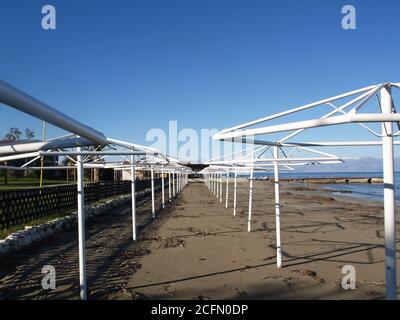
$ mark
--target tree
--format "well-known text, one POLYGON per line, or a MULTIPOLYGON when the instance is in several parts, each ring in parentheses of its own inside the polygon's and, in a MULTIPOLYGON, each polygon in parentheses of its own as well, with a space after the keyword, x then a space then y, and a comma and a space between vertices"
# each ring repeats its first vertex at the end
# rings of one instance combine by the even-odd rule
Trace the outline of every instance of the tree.
MULTIPOLYGON (((9 141, 18 141, 21 139, 22 133, 20 129, 16 127, 11 127, 13 128, 10 128, 8 133, 4 136, 4 140, 9 141)), ((25 132, 25 139, 29 141, 30 140, 32 140, 35 136, 34 130, 32 130, 28 128, 26 128, 24 132, 25 132)))
POLYGON ((32 140, 35 136, 34 130, 32 130, 28 128, 25 129, 25 134, 26 140, 32 140))
MULTIPOLYGON (((17 141, 21 139, 22 133, 20 129, 15 127, 11 127, 13 128, 10 128, 8 134, 7 132, 3 139, 6 143, 8 142, 17 141)), ((25 137, 28 141, 33 139, 35 135, 33 130, 26 128, 25 131, 25 137)), ((12 171, 8 172, 10 171, 6 169, 4 171, 4 184, 7 184, 8 180, 8 173, 15 174, 13 175, 17 176, 19 172, 17 171, 12 171)), ((25 170, 25 177, 27 173, 25 170)), ((7 163, 4 164, 7 165, 7 163)), ((11 165, 13 164, 12 162, 11 165)))
POLYGON ((9 133, 16 138, 13 140, 18 140, 16 141, 20 140, 20 138, 22 134, 22 133, 18 128, 15 127, 11 128, 10 127, 10 131, 9 133))

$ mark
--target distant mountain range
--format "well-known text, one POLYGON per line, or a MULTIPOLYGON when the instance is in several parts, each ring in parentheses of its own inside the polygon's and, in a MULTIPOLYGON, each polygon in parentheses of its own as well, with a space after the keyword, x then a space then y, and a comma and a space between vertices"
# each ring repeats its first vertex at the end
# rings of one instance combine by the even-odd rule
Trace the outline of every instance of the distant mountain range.
MULTIPOLYGON (((334 164, 312 165, 295 167, 296 171, 301 172, 382 172, 382 159, 369 157, 366 157, 355 160, 348 160, 344 163, 334 164)), ((395 158, 395 170, 400 172, 400 158, 395 158)))

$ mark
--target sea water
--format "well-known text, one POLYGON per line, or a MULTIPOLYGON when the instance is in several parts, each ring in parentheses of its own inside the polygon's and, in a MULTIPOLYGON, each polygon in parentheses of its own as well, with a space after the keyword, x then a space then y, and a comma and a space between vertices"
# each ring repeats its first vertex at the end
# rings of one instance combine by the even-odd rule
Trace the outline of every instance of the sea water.
MULTIPOLYGON (((322 186, 330 190, 335 190, 339 193, 343 191, 351 191, 351 193, 346 193, 346 196, 352 196, 362 198, 367 198, 373 200, 383 200, 383 184, 327 184, 322 186)), ((383 178, 383 172, 341 172, 317 173, 285 172, 281 172, 280 177, 284 179, 288 178, 347 178, 368 177, 366 178, 374 177, 383 178)), ((400 171, 395 174, 395 196, 397 201, 400 201, 400 171)), ((272 177, 273 173, 255 173, 256 178, 268 177, 272 177)))

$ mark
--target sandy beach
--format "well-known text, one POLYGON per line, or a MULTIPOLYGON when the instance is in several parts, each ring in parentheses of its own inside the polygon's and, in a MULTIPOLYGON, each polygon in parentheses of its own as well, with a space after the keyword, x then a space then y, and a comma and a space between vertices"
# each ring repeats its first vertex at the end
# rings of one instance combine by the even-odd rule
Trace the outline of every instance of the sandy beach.
MULTIPOLYGON (((254 185, 252 233, 247 231, 248 195, 248 182, 242 179, 238 184, 238 200, 237 217, 232 216, 233 186, 230 184, 229 209, 225 208, 225 184, 223 189, 224 198, 221 203, 200 180, 192 180, 179 196, 163 210, 159 209, 155 220, 151 219, 149 198, 138 201, 139 235, 138 243, 131 240, 131 212, 129 206, 119 207, 110 212, 87 223, 87 242, 89 299, 383 299, 385 290, 384 284, 383 209, 381 203, 337 195, 318 186, 283 183, 281 190, 281 208, 283 269, 276 268, 274 198, 273 185, 266 181, 256 181, 254 185), (341 286, 343 265, 353 265, 356 269, 356 290, 344 290, 341 286)), ((0 259, 0 299, 78 299, 78 253, 76 228, 61 233, 9 257, 0 259), (57 273, 57 288, 49 292, 41 290, 41 268, 47 264, 55 266, 57 273)), ((160 209, 161 197, 158 192, 156 205, 160 209)))

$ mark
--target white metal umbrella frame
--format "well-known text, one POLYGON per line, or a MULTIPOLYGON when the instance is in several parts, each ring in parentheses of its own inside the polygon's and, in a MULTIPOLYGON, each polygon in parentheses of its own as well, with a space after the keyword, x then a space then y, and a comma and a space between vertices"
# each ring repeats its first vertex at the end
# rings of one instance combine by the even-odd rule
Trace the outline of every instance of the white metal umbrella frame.
MULTIPOLYGON (((247 226, 247 231, 251 232, 253 189, 254 171, 266 171, 273 168, 274 174, 275 208, 276 246, 277 264, 278 269, 282 267, 281 221, 280 206, 280 193, 279 174, 281 170, 296 170, 292 167, 299 166, 332 163, 339 163, 344 162, 344 159, 332 154, 320 151, 307 147, 297 146, 291 147, 290 152, 285 152, 283 146, 269 146, 261 143, 261 146, 252 146, 246 149, 247 155, 241 156, 242 150, 209 160, 206 164, 212 165, 207 168, 203 172, 212 171, 216 168, 226 171, 226 201, 225 205, 228 209, 229 171, 234 170, 234 192, 233 215, 236 216, 237 194, 237 170, 248 170, 250 175, 249 180, 248 217, 247 226), (300 158, 295 156, 295 152, 303 152, 307 155, 300 158), (273 159, 267 157, 267 150, 272 153, 273 159), (283 158, 279 158, 279 151, 281 151, 283 158), (238 155, 237 159, 229 159, 238 155)), ((222 173, 217 173, 221 187, 217 189, 216 196, 220 198, 220 203, 222 200, 222 173)), ((205 181, 208 185, 208 175, 205 181)), ((212 176, 211 181, 216 180, 212 176)), ((211 189, 215 193, 215 187, 211 189)))
MULTIPOLYGON (((291 132, 278 141, 253 141, 254 144, 270 145, 276 148, 286 146, 342 147, 349 146, 382 146, 384 189, 384 214, 385 248, 386 299, 396 299, 397 295, 396 260, 396 231, 394 173, 394 145, 399 144, 394 138, 400 135, 400 115, 396 111, 393 99, 392 89, 400 89, 400 83, 387 82, 356 90, 298 107, 239 125, 220 131, 212 137, 216 140, 231 141, 245 140, 245 138, 283 132, 291 132), (308 129, 350 123, 356 123, 373 135, 382 140, 368 141, 333 141, 311 142, 293 141, 294 137, 308 129), (255 128, 251 127, 306 110, 324 105, 334 109, 325 114, 321 118, 270 125, 255 128), (374 113, 361 113, 366 104, 376 96, 380 111, 374 113), (382 132, 377 132, 366 125, 368 123, 382 123, 382 132), (338 106, 334 104, 346 98, 351 100, 338 106), (397 123, 398 131, 393 131, 393 123, 397 123)), ((271 159, 274 163, 278 163, 278 159, 271 159)))
MULTIPOLYGON (((164 171, 164 166, 168 166, 172 163, 171 167, 175 168, 178 160, 164 155, 157 150, 143 146, 105 137, 104 134, 92 128, 77 121, 3 81, 0 81, 0 102, 67 131, 72 134, 45 141, 37 141, 22 143, 12 143, 0 145, 0 162, 29 158, 30 160, 21 166, 1 166, 1 168, 12 168, 18 170, 39 170, 70 169, 70 166, 58 166, 38 168, 29 166, 33 161, 45 156, 60 155, 68 157, 74 162, 77 172, 78 228, 79 263, 80 285, 80 299, 87 299, 86 262, 85 237, 85 222, 83 176, 84 167, 95 167, 122 168, 128 160, 131 169, 132 199, 133 240, 136 240, 135 193, 135 166, 138 162, 141 166, 150 165, 153 209, 153 217, 155 217, 154 204, 154 166, 159 165, 164 171), (121 161, 107 166, 104 159, 109 156, 115 156, 124 157, 121 161), (97 151, 100 146, 110 149, 105 151, 97 151), (81 148, 86 146, 95 149, 86 151, 81 148), (134 156, 142 156, 141 159, 134 160, 134 156), (76 147, 76 151, 64 150, 76 147), (97 157, 89 163, 89 157, 97 157), (127 150, 117 150, 123 147, 127 150), (76 155, 76 160, 70 157, 76 155)), ((174 190, 174 196, 181 191, 187 182, 187 171, 179 167, 176 174, 178 185, 174 190)), ((164 175, 162 175, 162 188, 164 197, 164 175)), ((175 178, 172 182, 175 186, 175 178)), ((175 169, 171 169, 174 174, 175 169)))

